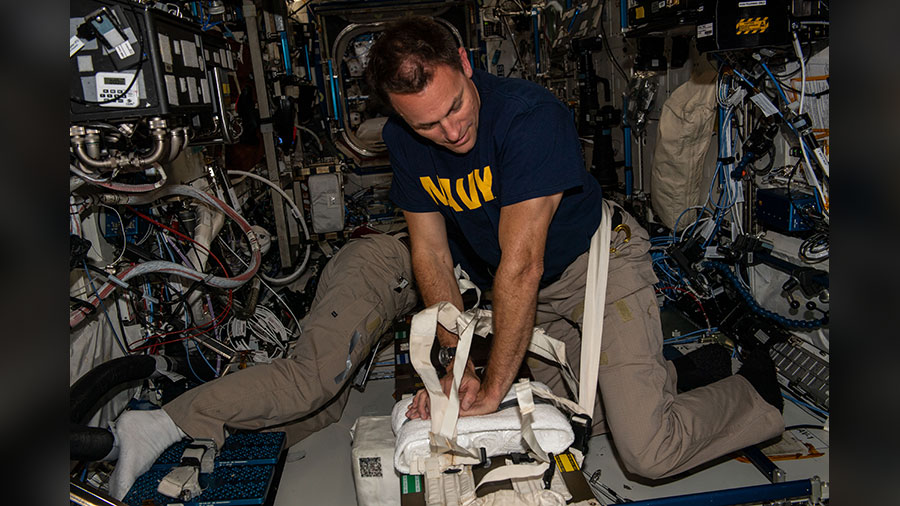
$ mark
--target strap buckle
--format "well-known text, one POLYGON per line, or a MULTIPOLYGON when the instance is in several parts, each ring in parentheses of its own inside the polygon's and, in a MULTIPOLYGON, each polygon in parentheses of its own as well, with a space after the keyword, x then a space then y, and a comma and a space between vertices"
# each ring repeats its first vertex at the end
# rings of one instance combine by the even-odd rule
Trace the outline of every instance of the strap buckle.
POLYGON ((570 423, 572 427, 574 435, 574 440, 571 446, 581 451, 582 455, 587 455, 589 443, 592 431, 592 420, 590 416, 583 414, 576 413, 570 416, 570 423))
MULTIPOLYGON (((630 242, 631 237, 631 232, 630 227, 623 223, 621 223, 614 228, 613 231, 614 235, 624 231, 626 236, 622 244, 630 242)), ((615 254, 617 251, 615 247, 611 245, 610 250, 610 254, 615 254)))

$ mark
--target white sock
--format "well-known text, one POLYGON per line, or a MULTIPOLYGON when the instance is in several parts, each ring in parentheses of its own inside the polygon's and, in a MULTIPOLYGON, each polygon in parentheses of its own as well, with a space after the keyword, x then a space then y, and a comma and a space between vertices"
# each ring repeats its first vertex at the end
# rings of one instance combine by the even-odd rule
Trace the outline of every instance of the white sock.
POLYGON ((168 447, 186 437, 185 433, 177 426, 163 409, 153 410, 132 410, 124 412, 115 422, 115 431, 116 443, 119 449, 117 462, 110 479, 109 492, 115 499, 122 500, 138 477, 150 469, 153 463, 168 447))

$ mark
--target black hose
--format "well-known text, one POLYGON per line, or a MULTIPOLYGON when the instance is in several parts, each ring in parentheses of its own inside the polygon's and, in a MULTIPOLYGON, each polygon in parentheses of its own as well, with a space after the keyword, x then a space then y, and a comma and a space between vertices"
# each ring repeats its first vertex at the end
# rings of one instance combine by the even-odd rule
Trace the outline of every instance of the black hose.
POLYGON ((86 423, 99 407, 100 401, 104 399, 118 387, 139 380, 149 378, 157 369, 157 361, 153 356, 145 355, 133 355, 114 359, 103 363, 94 368, 77 380, 70 388, 70 423, 81 424, 86 423))
POLYGON ((114 443, 114 436, 109 430, 81 425, 72 423, 70 427, 70 460, 77 461, 99 461, 109 454, 113 447, 114 443))

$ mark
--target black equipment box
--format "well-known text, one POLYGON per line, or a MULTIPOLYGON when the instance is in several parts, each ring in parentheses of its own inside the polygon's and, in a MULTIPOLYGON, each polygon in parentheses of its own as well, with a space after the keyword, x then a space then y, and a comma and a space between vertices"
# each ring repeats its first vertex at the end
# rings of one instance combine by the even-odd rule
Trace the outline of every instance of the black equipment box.
POLYGON ((700 52, 712 52, 772 46, 780 46, 789 45, 791 41, 789 29, 790 23, 788 6, 784 0, 709 0, 697 22, 697 47, 700 52))
POLYGON ((627 21, 630 29, 666 29, 696 21, 697 13, 705 8, 703 0, 637 0, 627 11, 627 21))
POLYGON ((214 123, 213 116, 218 112, 214 68, 234 68, 234 59, 222 49, 227 47, 221 34, 202 30, 198 24, 161 10, 122 0, 72 0, 70 14, 71 119, 73 123, 96 120, 131 120, 155 116, 166 117, 182 116, 188 119, 187 123, 199 128, 214 123))

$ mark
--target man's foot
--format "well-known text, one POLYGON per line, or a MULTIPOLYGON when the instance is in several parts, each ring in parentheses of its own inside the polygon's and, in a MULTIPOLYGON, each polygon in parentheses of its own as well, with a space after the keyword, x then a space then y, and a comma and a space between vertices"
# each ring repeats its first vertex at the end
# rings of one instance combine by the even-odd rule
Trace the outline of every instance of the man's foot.
POLYGON ((153 410, 132 410, 124 412, 116 421, 114 431, 118 453, 118 460, 110 478, 109 491, 114 498, 122 500, 138 477, 147 471, 161 454, 170 446, 187 436, 172 420, 163 409, 153 410))
POLYGON ((729 351, 718 344, 708 344, 672 360, 677 372, 677 388, 679 392, 683 392, 707 385, 730 376, 732 372, 732 364, 729 351))
POLYGON ((745 358, 737 374, 744 376, 764 400, 783 413, 784 403, 777 377, 777 371, 766 347, 758 346, 751 351, 745 358))

